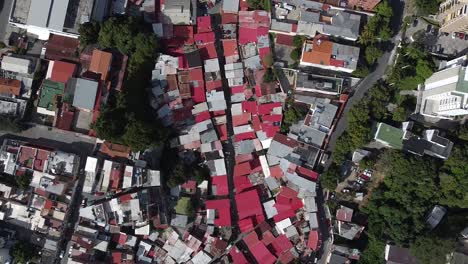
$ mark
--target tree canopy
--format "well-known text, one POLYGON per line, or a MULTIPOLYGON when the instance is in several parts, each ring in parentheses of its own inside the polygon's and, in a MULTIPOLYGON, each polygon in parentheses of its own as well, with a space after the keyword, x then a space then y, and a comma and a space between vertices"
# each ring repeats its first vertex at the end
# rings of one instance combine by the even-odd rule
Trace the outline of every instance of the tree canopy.
POLYGON ((32 245, 29 243, 22 241, 17 241, 15 245, 10 249, 10 255, 14 258, 15 262, 20 263, 26 263, 32 259, 36 254, 32 245))
POLYGON ((437 168, 434 162, 430 159, 411 155, 407 155, 394 151, 386 151, 381 158, 381 163, 386 165, 384 170, 385 178, 379 188, 374 191, 368 204, 364 208, 364 212, 369 216, 369 233, 384 240, 389 239, 400 244, 408 244, 424 231, 426 227, 425 216, 438 201, 437 174, 437 168))
POLYGON ((123 87, 123 91, 115 96, 111 97, 92 127, 99 138, 126 145, 132 148, 132 150, 143 150, 149 147, 159 146, 165 142, 168 135, 169 131, 161 125, 160 121, 155 118, 151 115, 146 88, 149 84, 158 46, 157 41, 146 24, 140 19, 132 17, 112 17, 101 24, 97 40, 99 45, 103 48, 114 48, 129 56, 129 61, 127 69, 127 75, 123 87))
POLYGON ((83 48, 84 47, 88 45, 97 43, 100 31, 100 25, 98 22, 92 21, 94 22, 86 22, 82 24, 80 24, 78 31, 80 35, 79 38, 80 44, 83 48))
POLYGON ((420 263, 428 264, 432 264, 447 263, 447 255, 453 252, 456 246, 456 238, 442 238, 432 235, 433 236, 428 235, 424 236, 421 236, 417 238, 410 248, 413 255, 417 258, 420 263))
POLYGON ((468 208, 468 195, 467 191, 468 185, 468 150, 466 145, 462 146, 458 145, 453 149, 449 158, 441 168, 440 179, 441 190, 440 188, 441 198, 440 203, 451 207, 468 208))
POLYGON ((436 14, 438 10, 439 6, 439 5, 441 1, 437 0, 416 0, 416 5, 419 12, 422 15, 436 14))

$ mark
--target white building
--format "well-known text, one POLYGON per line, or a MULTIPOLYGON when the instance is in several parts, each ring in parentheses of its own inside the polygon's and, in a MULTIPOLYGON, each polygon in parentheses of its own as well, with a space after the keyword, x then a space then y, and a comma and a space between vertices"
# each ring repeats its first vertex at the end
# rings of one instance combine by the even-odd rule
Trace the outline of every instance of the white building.
POLYGON ((468 114, 468 73, 466 65, 466 60, 459 60, 455 59, 456 63, 452 64, 448 63, 449 67, 435 73, 419 86, 419 90, 418 105, 416 111, 423 115, 443 119, 452 119, 459 116, 463 116, 468 114))

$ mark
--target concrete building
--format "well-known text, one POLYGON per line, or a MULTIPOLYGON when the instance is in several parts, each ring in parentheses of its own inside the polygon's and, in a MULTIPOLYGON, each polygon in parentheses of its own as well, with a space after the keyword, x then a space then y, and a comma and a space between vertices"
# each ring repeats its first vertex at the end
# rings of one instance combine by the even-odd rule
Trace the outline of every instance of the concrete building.
MULTIPOLYGON (((76 38, 78 37, 78 28, 80 24, 90 21, 92 17, 94 2, 103 2, 105 1, 83 0, 74 1, 66 0, 55 1, 53 0, 15 0, 10 11, 9 23, 19 28, 27 30, 28 33, 36 35, 42 40, 48 40, 50 33, 76 38)), ((100 12, 98 7, 94 12, 100 12)))
POLYGON ((173 0, 171 1, 166 1, 161 9, 163 17, 164 23, 168 24, 181 25, 188 25, 192 24, 191 17, 191 0, 173 0))
POLYGON ((419 86, 419 90, 418 105, 416 111, 423 115, 433 117, 444 119, 452 119, 456 117, 468 115, 468 74, 466 64, 466 59, 462 60, 456 59, 454 64, 449 64, 450 66, 435 73, 419 86))
POLYGON ((300 66, 308 66, 330 70, 352 73, 356 69, 359 57, 360 49, 356 47, 339 44, 328 40, 327 36, 317 35, 313 41, 305 41, 302 54, 300 61, 300 66))
POLYGON ((464 32, 468 31, 468 14, 467 16, 468 8, 468 0, 447 0, 440 4, 438 18, 441 24, 440 31, 449 33, 456 32, 464 32))

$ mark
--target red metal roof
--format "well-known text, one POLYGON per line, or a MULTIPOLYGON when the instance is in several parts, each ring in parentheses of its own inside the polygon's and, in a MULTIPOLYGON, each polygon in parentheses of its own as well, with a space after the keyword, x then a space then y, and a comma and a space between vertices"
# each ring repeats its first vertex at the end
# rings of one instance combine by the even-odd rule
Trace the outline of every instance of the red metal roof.
POLYGON ((241 163, 252 160, 253 159, 253 155, 250 153, 246 153, 248 154, 240 154, 235 156, 236 165, 237 164, 241 163))
POLYGON ((206 102, 206 95, 204 87, 204 82, 199 82, 200 85, 201 83, 201 87, 191 87, 192 101, 193 99, 194 103, 199 103, 206 102))
POLYGON ((232 116, 232 120, 233 124, 234 127, 243 125, 248 124, 251 119, 251 114, 249 113, 242 113, 244 114, 232 116))
POLYGON ((206 112, 202 112, 195 117, 195 121, 198 123, 209 119, 211 118, 210 112, 208 111, 204 111, 206 112))
POLYGON ((200 51, 200 55, 202 60, 204 60, 213 59, 218 57, 216 49, 214 42, 210 42, 210 43, 203 44, 199 44, 197 45, 200 51))
POLYGON ((252 183, 250 181, 247 176, 240 176, 234 178, 234 184, 236 192, 236 193, 240 193, 253 187, 252 183))
POLYGON ((244 162, 246 163, 236 164, 234 167, 234 177, 237 177, 246 175, 250 174, 251 170, 251 167, 249 162, 244 162))
POLYGON ((248 263, 245 257, 241 251, 236 247, 235 246, 230 249, 229 254, 231 257, 233 263, 236 264, 248 264, 248 263))
POLYGON ((281 107, 281 103, 279 102, 275 102, 277 103, 272 103, 262 104, 258 106, 258 113, 259 115, 263 115, 270 114, 272 112, 273 108, 280 107, 281 107))
POLYGON ((231 226, 231 219, 230 200, 228 199, 221 199, 217 200, 210 200, 206 201, 206 209, 214 209, 218 212, 217 214, 217 218, 215 218, 214 223, 215 225, 220 226, 231 226))
POLYGON ((214 80, 216 81, 212 81, 206 82, 206 91, 209 92, 213 90, 218 90, 222 89, 222 80, 214 80))
POLYGON ((194 35, 194 39, 197 45, 210 43, 214 43, 215 39, 215 35, 214 32, 210 31, 212 32, 199 33, 194 35))
POLYGON ((197 32, 200 33, 204 32, 208 32, 212 31, 211 22, 211 18, 208 14, 208 16, 202 16, 197 18, 197 32))
POLYGON ((202 80, 203 82, 204 78, 203 75, 203 71, 201 67, 197 68, 191 68, 189 71, 189 76, 191 81, 198 80, 202 80))
POLYGON ((76 65, 71 63, 60 61, 54 61, 50 79, 53 81, 58 82, 66 83, 69 79, 73 77, 74 74, 76 69, 76 65))
POLYGON ((253 114, 257 114, 258 109, 257 107, 257 103, 254 101, 245 101, 243 102, 242 103, 242 109, 244 112, 248 112, 253 114))
POLYGON ((306 168, 299 166, 296 169, 296 173, 301 176, 305 178, 309 179, 313 181, 317 181, 319 174, 316 172, 306 168))
POLYGON ((252 121, 253 127, 255 131, 258 131, 262 130, 261 123, 261 122, 258 115, 254 114, 256 115, 252 115, 252 121))
POLYGON ((318 247, 318 242, 319 238, 318 237, 318 231, 316 230, 311 230, 309 234, 308 242, 307 244, 308 248, 313 249, 311 250, 317 251, 318 247))
POLYGON ((257 243, 257 245, 252 248, 249 248, 252 254, 258 262, 258 263, 267 264, 272 264, 276 262, 276 258, 266 247, 263 243, 257 243))
POLYGON ((243 219, 251 216, 262 215, 263 217, 263 211, 258 194, 257 190, 252 190, 236 194, 235 197, 236 202, 237 206, 238 215, 239 219, 243 219))
POLYGON ((244 27, 240 27, 239 30, 239 43, 240 45, 244 45, 251 42, 257 42, 257 38, 258 34, 257 33, 257 29, 248 28, 244 27))
POLYGON ((283 252, 290 250, 293 246, 293 245, 289 239, 283 234, 282 234, 277 237, 276 237, 272 243, 272 248, 273 246, 274 252, 273 252, 276 256, 280 256, 283 252))
POLYGON ((273 115, 266 115, 262 116, 262 121, 265 122, 280 122, 282 121, 282 117, 284 117, 280 114, 277 114, 273 115))
POLYGON ((193 26, 175 25, 173 27, 173 37, 179 39, 183 41, 184 43, 189 45, 194 44, 194 34, 193 26))
POLYGON ((276 34, 276 44, 291 46, 293 46, 294 38, 293 36, 284 34, 276 34))
POLYGON ((252 218, 244 218, 246 219, 239 220, 238 223, 239 228, 242 233, 246 233, 254 229, 255 224, 252 218))
POLYGON ((231 95, 239 93, 243 93, 245 89, 245 87, 243 86, 233 86, 235 87, 231 87, 231 95))
POLYGON ((125 243, 127 240, 127 235, 123 233, 118 233, 120 234, 114 234, 113 237, 113 241, 121 245, 125 244, 125 243))
POLYGON ((222 24, 236 24, 238 22, 238 18, 237 14, 227 13, 223 13, 222 16, 222 24))
POLYGON ((181 185, 182 188, 192 190, 190 191, 195 190, 196 190, 197 186, 197 185, 196 181, 192 180, 188 180, 188 181, 181 185))
POLYGON ((236 134, 235 137, 235 142, 239 142, 244 140, 253 139, 257 138, 255 133, 254 131, 251 131, 243 133, 239 134, 236 134))
POLYGON ((273 166, 269 168, 270 172, 270 175, 276 178, 277 179, 281 178, 283 176, 283 172, 282 168, 278 165, 277 166, 273 166))
POLYGON ((221 141, 227 140, 228 136, 227 133, 227 129, 226 124, 222 124, 224 125, 220 125, 216 126, 218 133, 218 135, 221 141))
POLYGON ((113 251, 112 254, 112 263, 115 264, 121 264, 122 262, 122 253, 120 252, 113 251))
POLYGON ((211 177, 213 186, 216 186, 216 194, 217 196, 221 196, 228 195, 229 193, 229 189, 227 176, 225 175, 221 175, 223 176, 219 176, 211 177))
POLYGON ((231 39, 227 40, 222 40, 224 55, 226 57, 232 56, 239 55, 238 47, 236 39, 231 39))

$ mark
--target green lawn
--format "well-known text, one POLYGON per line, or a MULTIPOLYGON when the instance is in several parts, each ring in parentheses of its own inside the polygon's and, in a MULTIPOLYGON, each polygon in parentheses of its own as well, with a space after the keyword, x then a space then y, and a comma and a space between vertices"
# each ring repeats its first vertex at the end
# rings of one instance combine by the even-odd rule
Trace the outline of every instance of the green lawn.
POLYGON ((190 198, 186 197, 181 197, 178 201, 176 206, 175 209, 177 214, 188 215, 188 216, 192 214, 192 206, 190 198))

